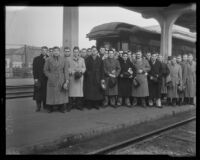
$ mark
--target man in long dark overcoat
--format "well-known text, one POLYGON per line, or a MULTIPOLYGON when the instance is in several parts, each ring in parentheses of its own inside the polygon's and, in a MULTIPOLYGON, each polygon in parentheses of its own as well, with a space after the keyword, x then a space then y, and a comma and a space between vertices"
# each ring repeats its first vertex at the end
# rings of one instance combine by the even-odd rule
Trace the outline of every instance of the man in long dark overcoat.
POLYGON ((148 74, 149 78, 149 82, 148 80, 149 86, 149 106, 153 106, 153 102, 155 98, 156 101, 156 106, 160 108, 162 107, 161 102, 161 94, 162 78, 162 66, 161 62, 156 59, 157 56, 156 53, 152 53, 151 60, 150 59, 149 64, 151 68, 148 74))
POLYGON ((101 58, 97 55, 98 53, 97 49, 94 45, 92 48, 92 55, 91 55, 86 59, 85 63, 86 67, 85 78, 85 98, 87 101, 89 106, 87 107, 91 108, 95 107, 93 108, 99 109, 100 106, 104 97, 104 92, 102 88, 101 87, 102 82, 103 84, 104 79, 104 75, 103 62, 101 58))
POLYGON ((34 87, 34 94, 33 99, 37 101, 36 102, 37 107, 36 112, 40 111, 42 102, 43 104, 43 108, 46 109, 46 92, 47 82, 47 78, 44 73, 43 69, 44 67, 45 61, 47 57, 48 48, 46 46, 42 46, 44 47, 41 47, 41 54, 33 59, 33 69, 34 87))
POLYGON ((130 99, 132 91, 132 87, 133 79, 135 78, 136 74, 136 69, 134 65, 128 57, 127 53, 125 51, 123 54, 123 59, 118 62, 120 62, 121 70, 120 74, 118 78, 118 100, 117 105, 121 106, 124 99, 124 101, 126 106, 131 106, 130 99))
POLYGON ((159 54, 158 59, 161 63, 162 67, 162 79, 161 94, 161 100, 165 100, 167 97, 167 90, 166 81, 167 77, 170 73, 169 69, 166 63, 165 63, 162 55, 160 55, 159 54))

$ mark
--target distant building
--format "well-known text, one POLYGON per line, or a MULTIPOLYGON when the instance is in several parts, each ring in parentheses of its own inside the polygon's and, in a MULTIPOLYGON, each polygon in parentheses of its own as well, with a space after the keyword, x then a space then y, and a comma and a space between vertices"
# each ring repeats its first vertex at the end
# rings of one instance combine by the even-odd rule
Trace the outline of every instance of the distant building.
POLYGON ((40 47, 26 46, 25 46, 18 48, 14 48, 6 49, 6 59, 9 59, 9 64, 10 62, 9 68, 16 67, 23 67, 26 63, 27 67, 32 68, 32 64, 34 57, 38 56, 40 53, 40 47))
POLYGON ((17 47, 13 48, 6 49, 6 78, 16 77, 19 78, 23 78, 32 77, 32 65, 34 57, 38 56, 40 53, 40 47, 27 46, 26 44, 26 46, 15 48, 17 47))
POLYGON ((13 68, 22 68, 22 62, 14 61, 13 60, 12 67, 13 68))

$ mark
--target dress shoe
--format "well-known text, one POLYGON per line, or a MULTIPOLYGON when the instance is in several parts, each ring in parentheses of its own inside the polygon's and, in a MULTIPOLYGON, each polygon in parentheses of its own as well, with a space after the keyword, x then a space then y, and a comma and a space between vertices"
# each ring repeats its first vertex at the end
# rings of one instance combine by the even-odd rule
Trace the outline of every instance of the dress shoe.
POLYGON ((61 109, 59 110, 61 113, 65 113, 65 110, 61 109))
POLYGON ((50 109, 46 112, 51 113, 54 111, 51 109, 50 109))
POLYGON ((158 108, 163 108, 163 106, 155 106, 158 108))
POLYGON ((95 109, 99 110, 101 108, 98 106, 94 106, 95 109))
POLYGON ((40 110, 40 108, 38 108, 37 107, 36 112, 39 112, 40 110))
POLYGON ((117 102, 117 106, 121 106, 122 104, 119 102, 117 102))
POLYGON ((132 106, 136 106, 137 105, 137 101, 133 101, 133 102, 132 106))
POLYGON ((172 106, 175 107, 176 106, 176 102, 172 102, 172 106))

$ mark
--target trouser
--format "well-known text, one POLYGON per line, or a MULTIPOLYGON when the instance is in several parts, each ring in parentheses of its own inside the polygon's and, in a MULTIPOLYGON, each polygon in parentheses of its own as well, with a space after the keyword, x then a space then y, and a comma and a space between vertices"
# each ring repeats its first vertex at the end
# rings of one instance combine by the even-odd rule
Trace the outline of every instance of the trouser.
POLYGON ((171 105, 175 106, 177 103, 177 98, 169 98, 168 96, 167 100, 167 104, 170 105, 171 105))
POLYGON ((88 108, 91 108, 89 109, 94 108, 99 108, 102 104, 102 100, 87 100, 88 108))
POLYGON ((149 106, 152 106, 154 103, 154 99, 155 99, 156 104, 157 106, 161 106, 161 98, 155 98, 149 98, 149 102, 148 100, 149 104, 149 106))
POLYGON ((161 100, 165 100, 167 96, 167 94, 166 93, 162 93, 161 96, 161 100))
POLYGON ((75 108, 83 110, 81 109, 83 109, 82 102, 82 97, 69 97, 69 104, 70 108, 75 108))
POLYGON ((128 97, 121 97, 119 96, 118 98, 117 105, 122 105, 124 99, 125 103, 125 105, 130 106, 131 105, 130 100, 130 98, 128 97))
POLYGON ((179 97, 177 101, 178 106, 179 105, 183 105, 184 101, 184 98, 183 97, 179 97))
POLYGON ((189 104, 194 105, 194 98, 192 97, 190 97, 188 98, 189 104))
POLYGON ((114 96, 105 96, 104 103, 104 105, 108 105, 109 101, 110 103, 110 105, 115 106, 116 101, 116 97, 114 96))
POLYGON ((56 107, 57 110, 64 111, 65 109, 65 104, 55 104, 53 105, 48 105, 49 112, 50 111, 56 110, 55 109, 56 107))
POLYGON ((43 109, 47 109, 47 105, 46 105, 45 101, 40 100, 36 100, 37 109, 40 110, 41 108, 41 103, 43 105, 43 109))
POLYGON ((144 97, 137 97, 138 98, 135 97, 133 101, 133 105, 137 105, 138 101, 139 98, 141 99, 142 106, 145 107, 146 107, 146 98, 144 97))

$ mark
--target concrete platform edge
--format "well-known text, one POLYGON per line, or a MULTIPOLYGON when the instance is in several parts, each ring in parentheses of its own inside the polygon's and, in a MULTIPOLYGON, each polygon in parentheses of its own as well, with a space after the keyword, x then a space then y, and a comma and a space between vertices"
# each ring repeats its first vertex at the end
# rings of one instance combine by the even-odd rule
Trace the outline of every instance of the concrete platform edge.
POLYGON ((101 128, 95 130, 93 129, 87 130, 87 131, 83 133, 73 134, 64 135, 58 138, 53 140, 47 139, 40 143, 31 145, 29 146, 24 146, 20 148, 11 148, 5 152, 7 153, 5 154, 21 154, 19 155, 28 154, 39 154, 43 152, 51 151, 56 150, 60 148, 62 148, 62 146, 66 146, 66 145, 75 143, 83 139, 91 138, 92 137, 107 133, 113 131, 132 126, 137 124, 151 121, 162 118, 167 117, 173 116, 180 113, 189 112, 193 110, 196 110, 196 106, 195 108, 188 108, 188 110, 186 112, 185 110, 177 112, 175 111, 170 112, 163 115, 158 116, 154 118, 147 118, 140 121, 136 121, 123 124, 116 125, 112 127, 104 127, 103 129, 101 128))

